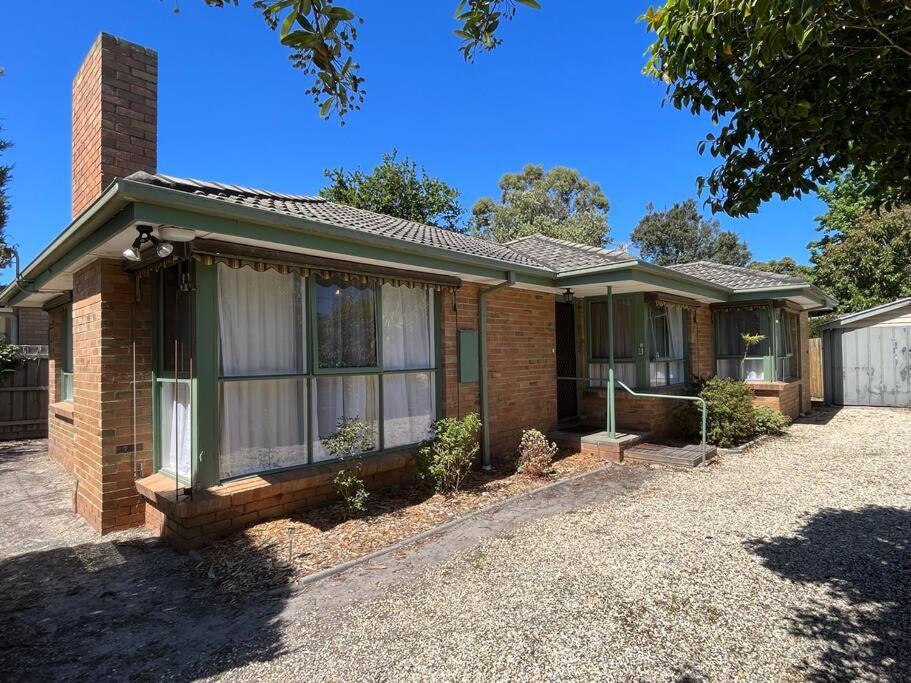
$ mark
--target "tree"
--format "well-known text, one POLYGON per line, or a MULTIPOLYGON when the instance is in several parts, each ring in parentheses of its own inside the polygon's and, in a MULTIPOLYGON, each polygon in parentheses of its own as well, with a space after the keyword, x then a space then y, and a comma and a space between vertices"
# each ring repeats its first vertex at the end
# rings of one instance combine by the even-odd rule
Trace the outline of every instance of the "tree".
POLYGON ((821 187, 818 194, 828 205, 827 211, 817 219, 818 229, 823 235, 820 240, 810 243, 811 260, 815 267, 813 280, 816 285, 835 296, 839 301, 838 313, 850 312, 889 302, 897 298, 911 296, 911 206, 903 206, 887 210, 877 210, 873 199, 866 194, 864 185, 851 176, 842 176, 830 186, 821 187))
POLYGON ((707 178, 698 178, 699 187, 710 189, 712 208, 733 215, 748 215, 774 195, 797 198, 838 173, 848 171, 878 205, 911 201, 911 177, 908 173, 911 142, 911 12, 906 0, 820 2, 816 0, 668 0, 663 7, 648 10, 642 19, 656 36, 645 71, 667 83, 668 98, 676 108, 709 114, 718 129, 698 145, 723 161, 707 178))
POLYGON ((648 212, 639 222, 631 235, 631 241, 639 250, 641 257, 659 265, 669 265, 704 260, 731 265, 743 266, 749 262, 751 255, 747 246, 733 231, 721 231, 719 221, 706 219, 698 211, 695 200, 688 199, 681 203, 675 203, 671 208, 656 212, 650 204, 648 212))
MULTIPOLYGON (((13 257, 13 249, 8 243, 5 231, 10 206, 7 186, 12 177, 11 172, 13 166, 0 164, 0 268, 4 268, 8 266, 13 257)), ((0 138, 0 154, 12 146, 11 142, 0 138)))
POLYGON ((481 198, 474 205, 469 230, 474 234, 500 242, 505 242, 537 233, 599 247, 610 242, 608 219, 609 202, 598 184, 582 177, 577 170, 558 166, 547 171, 540 165, 529 164, 519 173, 506 173, 499 182, 501 192, 500 201, 496 202, 491 198, 481 198))
MULTIPOLYGON (((333 4, 332 0, 255 0, 252 5, 262 11, 264 19, 273 30, 278 29, 282 44, 291 49, 291 63, 313 79, 307 92, 319 106, 320 115, 327 119, 334 111, 341 119, 351 110, 359 109, 364 100, 363 79, 360 75, 360 65, 353 60, 358 27, 364 20, 349 9, 333 4)), ((502 23, 513 18, 518 4, 537 9, 541 6, 536 0, 461 0, 456 7, 455 19, 461 27, 453 33, 463 41, 460 50, 467 61, 472 61, 477 52, 494 50, 502 41, 495 35, 502 23)), ((238 0, 203 0, 210 6, 238 5, 238 0)))
POLYGON ((458 222, 463 212, 459 199, 459 191, 441 180, 427 175, 426 170, 407 157, 397 161, 397 151, 383 154, 381 162, 367 175, 359 169, 349 172, 343 168, 327 169, 323 173, 332 183, 320 191, 320 195, 332 201, 413 221, 459 231, 458 222))
POLYGON ((764 262, 754 261, 748 266, 752 269, 801 278, 809 282, 812 281, 813 267, 799 264, 792 257, 786 256, 779 259, 771 259, 764 262))

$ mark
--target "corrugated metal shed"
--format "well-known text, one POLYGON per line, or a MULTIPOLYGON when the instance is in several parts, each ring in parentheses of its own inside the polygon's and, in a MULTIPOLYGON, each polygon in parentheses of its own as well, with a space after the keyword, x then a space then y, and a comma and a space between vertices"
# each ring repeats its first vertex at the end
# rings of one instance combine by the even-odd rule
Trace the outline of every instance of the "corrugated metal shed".
POLYGON ((863 311, 844 316, 822 327, 826 402, 839 405, 911 407, 911 297, 863 311))

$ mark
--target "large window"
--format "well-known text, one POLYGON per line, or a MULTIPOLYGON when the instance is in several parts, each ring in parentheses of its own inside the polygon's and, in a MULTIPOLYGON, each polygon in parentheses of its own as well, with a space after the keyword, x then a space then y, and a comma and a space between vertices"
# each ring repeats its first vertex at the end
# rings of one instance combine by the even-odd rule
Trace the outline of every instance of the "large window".
POLYGON ((657 387, 681 384, 685 381, 684 309, 680 306, 651 304, 648 309, 649 369, 649 386, 657 387))
POLYGON ((159 430, 158 450, 161 469, 170 474, 176 474, 188 483, 192 473, 191 463, 193 423, 192 416, 193 369, 191 324, 192 304, 188 264, 179 267, 173 266, 163 270, 160 275, 157 295, 161 314, 161 328, 158 340, 158 358, 156 378, 158 402, 157 407, 159 430))
POLYGON ((715 315, 717 374, 722 377, 746 380, 760 380, 771 379, 771 371, 765 360, 771 355, 770 307, 744 308, 720 309, 715 315), (762 335, 763 339, 757 344, 751 345, 748 350, 743 338, 743 334, 762 335))
MULTIPOLYGON (((233 268, 224 263, 216 265, 218 326, 219 476, 220 480, 329 460, 321 440, 335 431, 342 418, 362 420, 372 428, 376 450, 413 445, 428 437, 431 422, 436 418, 437 361, 433 291, 423 288, 374 284, 340 276, 319 278, 269 269, 233 268)), ((173 419, 161 427, 172 428, 173 419)))
MULTIPOLYGON (((633 300, 626 297, 613 297, 613 333, 614 377, 630 387, 636 387, 636 369, 633 300)), ((606 387, 610 360, 608 302, 604 301, 592 301, 589 305, 589 318, 590 340, 588 345, 589 357, 588 368, 589 386, 606 387)))
POLYGON ((18 344, 17 318, 15 313, 11 311, 0 311, 0 341, 12 344, 18 344))

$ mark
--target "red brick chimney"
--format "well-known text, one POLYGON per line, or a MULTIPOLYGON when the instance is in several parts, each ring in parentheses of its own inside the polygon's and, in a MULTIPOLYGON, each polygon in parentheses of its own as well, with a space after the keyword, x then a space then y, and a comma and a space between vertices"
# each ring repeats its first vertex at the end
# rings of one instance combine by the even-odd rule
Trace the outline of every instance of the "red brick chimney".
POLYGON ((72 204, 73 218, 80 213, 117 177, 124 177, 136 171, 155 173, 157 158, 157 52, 105 33, 101 33, 96 39, 77 73, 73 83, 72 144, 72 204))

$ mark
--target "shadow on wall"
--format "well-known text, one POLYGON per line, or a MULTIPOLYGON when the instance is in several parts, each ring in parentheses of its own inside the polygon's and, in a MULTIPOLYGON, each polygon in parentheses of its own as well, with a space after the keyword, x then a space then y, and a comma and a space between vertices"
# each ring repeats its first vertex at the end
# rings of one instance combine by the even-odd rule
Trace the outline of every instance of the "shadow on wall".
POLYGON ((215 592, 211 582, 194 574, 187 559, 156 539, 142 538, 124 541, 90 543, 20 554, 0 561, 0 668, 3 680, 148 680, 211 677, 249 662, 273 659, 279 652, 280 614, 288 598, 287 592, 226 597, 215 592))
POLYGON ((884 680, 911 680, 911 509, 872 506, 855 510, 825 509, 812 516, 796 537, 780 537, 749 542, 749 549, 761 558, 764 566, 791 581, 823 587, 833 599, 806 605, 793 613, 791 628, 799 636, 820 641, 824 648, 819 662, 803 663, 804 674, 812 681, 850 681, 858 678, 884 680))

